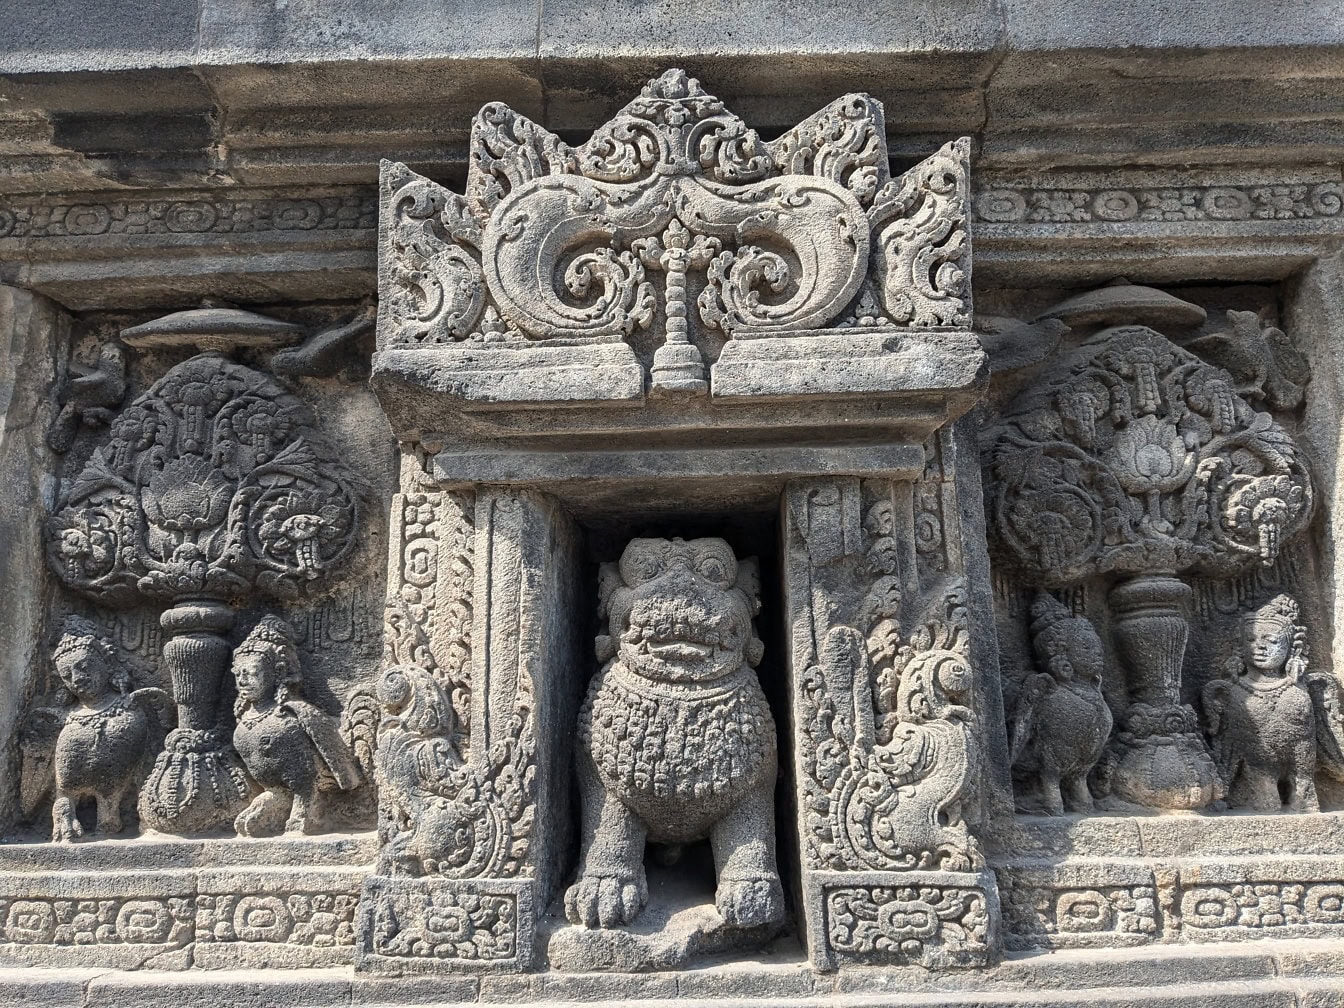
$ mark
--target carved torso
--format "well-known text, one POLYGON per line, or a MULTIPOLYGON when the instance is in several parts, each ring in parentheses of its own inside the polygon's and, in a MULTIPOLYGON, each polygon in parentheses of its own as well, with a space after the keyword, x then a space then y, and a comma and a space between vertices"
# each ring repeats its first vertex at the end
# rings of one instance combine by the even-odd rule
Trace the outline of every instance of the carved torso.
POLYGON ((303 724, 286 705, 280 704, 265 713, 250 709, 240 718, 233 735, 234 745, 252 775, 262 787, 302 791, 310 788, 317 775, 316 750, 303 724))
POLYGON ((752 670, 746 666, 724 680, 702 684, 658 684, 633 674, 618 659, 596 676, 579 716, 580 747, 591 753, 593 764, 604 785, 641 816, 659 838, 677 842, 703 835, 708 826, 775 767, 776 736, 768 705, 752 670))
POLYGON ((56 745, 55 770, 57 786, 68 795, 108 792, 136 771, 147 754, 148 720, 143 712, 131 706, 125 698, 116 698, 102 710, 70 709, 56 745))
POLYGON ((1043 765, 1052 767, 1064 774, 1088 772, 1101 756, 1111 730, 1114 719, 1099 689, 1093 685, 1074 681, 1060 682, 1051 679, 1051 685, 1037 702, 1034 716, 1037 725, 1049 729, 1039 732, 1023 754, 1020 764, 1023 768, 1038 769, 1043 765))
POLYGON ((1311 697, 1303 685, 1292 679, 1254 681, 1244 677, 1232 682, 1225 717, 1227 722, 1224 731, 1227 737, 1233 739, 1237 758, 1256 768, 1288 771, 1295 769, 1306 751, 1314 751, 1315 722, 1311 697))

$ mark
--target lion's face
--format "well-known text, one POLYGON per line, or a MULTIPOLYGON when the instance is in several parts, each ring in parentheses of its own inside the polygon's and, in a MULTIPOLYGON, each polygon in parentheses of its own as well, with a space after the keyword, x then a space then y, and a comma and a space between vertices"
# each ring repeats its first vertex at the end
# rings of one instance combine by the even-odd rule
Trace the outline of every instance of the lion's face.
POLYGON ((626 667, 645 678, 659 682, 703 683, 716 681, 737 672, 759 647, 752 634, 752 604, 738 584, 739 566, 729 546, 721 539, 691 540, 635 539, 627 546, 619 566, 624 588, 617 603, 624 612, 618 652, 626 667))

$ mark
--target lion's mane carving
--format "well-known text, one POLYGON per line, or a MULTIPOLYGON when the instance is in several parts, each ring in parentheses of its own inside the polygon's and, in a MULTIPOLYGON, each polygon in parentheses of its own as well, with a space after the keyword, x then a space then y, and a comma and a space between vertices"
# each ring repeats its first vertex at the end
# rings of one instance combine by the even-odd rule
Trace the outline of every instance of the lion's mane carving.
POLYGON ((578 880, 566 895, 567 912, 575 923, 607 928, 634 920, 648 899, 642 861, 646 839, 675 845, 709 837, 719 869, 716 905, 727 923, 744 927, 774 923, 783 917, 783 903, 774 855, 773 792, 777 761, 774 723, 753 669, 764 651, 751 623, 759 608, 759 578, 754 560, 739 562, 723 539, 634 539, 618 563, 602 570, 601 605, 610 633, 597 637, 598 658, 606 663, 595 677, 579 716, 579 773, 584 809, 583 856, 578 880))

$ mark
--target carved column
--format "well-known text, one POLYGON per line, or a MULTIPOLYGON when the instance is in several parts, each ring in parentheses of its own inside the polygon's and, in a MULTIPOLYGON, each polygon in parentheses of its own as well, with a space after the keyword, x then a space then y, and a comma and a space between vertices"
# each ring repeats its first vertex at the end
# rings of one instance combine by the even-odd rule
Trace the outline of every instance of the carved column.
MULTIPOLYGON (((50 390, 58 380, 61 356, 66 350, 69 320, 51 301, 19 288, 0 286, 0 477, 7 489, 6 504, 0 511, 0 579, 6 603, 0 609, 0 687, 0 738, 13 738, 29 685, 36 680, 41 658, 42 626, 51 592, 50 574, 39 559, 42 553, 43 474, 53 468, 53 456, 42 439, 52 419, 50 390)), ((0 760, 0 830, 11 826, 22 783, 10 773, 17 768, 8 760, 0 760)))
POLYGON ((534 964, 535 919, 554 891, 570 817, 568 789, 572 720, 581 686, 576 680, 575 537, 569 517, 543 494, 494 488, 444 490, 420 467, 424 456, 409 447, 403 457, 403 491, 394 500, 387 605, 388 662, 377 693, 385 711, 378 738, 381 852, 377 873, 366 881, 362 902, 358 968, 379 973, 434 968, 522 971, 534 964))
POLYGON ((998 894, 992 872, 987 871, 971 826, 983 823, 992 801, 982 783, 984 758, 1003 745, 994 718, 982 716, 979 682, 993 666, 972 662, 967 573, 959 555, 945 553, 944 525, 930 529, 931 512, 916 513, 917 487, 914 483, 842 478, 789 483, 784 508, 785 559, 803 905, 808 950, 814 967, 830 970, 841 962, 919 963, 931 967, 982 965, 993 957, 998 894))

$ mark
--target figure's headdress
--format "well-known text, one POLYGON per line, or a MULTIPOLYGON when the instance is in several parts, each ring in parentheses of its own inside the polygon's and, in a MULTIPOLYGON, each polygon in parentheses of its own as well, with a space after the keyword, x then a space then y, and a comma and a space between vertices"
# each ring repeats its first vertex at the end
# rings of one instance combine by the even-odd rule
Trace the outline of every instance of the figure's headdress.
POLYGON ((110 684, 119 692, 126 693, 130 686, 130 675, 117 649, 103 628, 87 618, 72 614, 66 616, 62 624, 62 634, 53 651, 53 661, 55 662, 81 648, 91 648, 101 656, 109 668, 110 684))
POLYGON ((276 673, 278 688, 287 685, 297 685, 302 679, 302 670, 292 630, 287 622, 273 614, 262 618, 235 650, 235 654, 260 654, 270 658, 276 673))
POLYGON ((1281 593, 1262 606, 1250 613, 1251 618, 1261 618, 1273 620, 1287 626, 1297 627, 1300 622, 1300 607, 1297 601, 1287 594, 1281 593))

